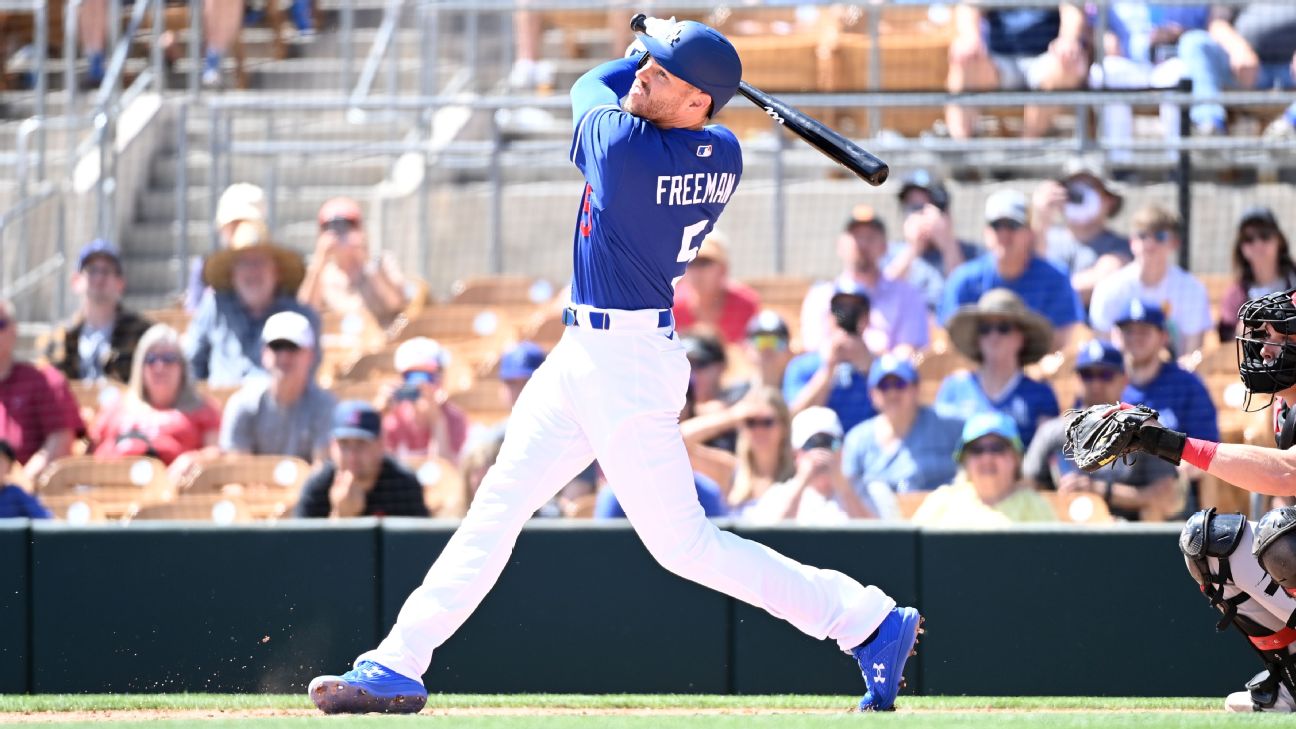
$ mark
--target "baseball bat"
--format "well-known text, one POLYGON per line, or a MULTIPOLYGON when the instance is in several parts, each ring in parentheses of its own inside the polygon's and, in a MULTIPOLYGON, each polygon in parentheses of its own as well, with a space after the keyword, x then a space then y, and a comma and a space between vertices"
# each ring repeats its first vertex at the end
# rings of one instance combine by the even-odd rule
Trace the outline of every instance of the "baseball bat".
MULTIPOLYGON (((738 92, 753 104, 760 108, 777 123, 795 134, 815 149, 852 172, 871 185, 878 186, 885 182, 890 171, 887 164, 846 137, 796 108, 744 81, 739 81, 738 92)), ((646 14, 638 13, 631 20, 631 29, 638 34, 646 32, 646 14)))

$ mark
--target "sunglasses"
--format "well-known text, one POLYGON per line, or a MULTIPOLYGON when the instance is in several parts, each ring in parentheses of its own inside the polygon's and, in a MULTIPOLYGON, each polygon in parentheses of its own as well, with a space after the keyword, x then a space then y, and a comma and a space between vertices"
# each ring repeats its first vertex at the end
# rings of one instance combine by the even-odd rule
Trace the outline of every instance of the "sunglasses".
POLYGON ((407 384, 435 384, 439 382, 441 377, 440 372, 431 372, 423 370, 412 370, 402 374, 403 381, 407 384))
POLYGON ((1016 325, 1010 322, 1002 321, 1004 322, 991 322, 983 323, 978 326, 978 332, 979 336, 987 336, 992 333, 996 333, 1002 335, 1007 335, 1013 332, 1017 329, 1016 325))
POLYGON ((148 366, 154 366, 159 364, 168 365, 177 365, 183 360, 180 354, 172 352, 166 353, 149 353, 144 358, 144 364, 148 366))
POLYGON ((875 385, 876 389, 883 392, 892 391, 903 391, 909 387, 910 383, 898 376, 885 376, 875 385))
POLYGON ((1005 219, 990 222, 990 227, 997 232, 1015 232, 1024 229, 1025 225, 1015 220, 1005 219))
POLYGON ((993 455, 1002 455, 1008 453, 1012 448, 1011 444, 998 440, 985 443, 976 443, 969 445, 964 448, 965 455, 975 456, 988 454, 993 455))
POLYGON ((1241 245, 1248 245, 1257 242, 1271 242, 1278 239, 1274 231, 1270 230, 1255 233, 1250 235, 1243 236, 1240 240, 1241 245))
POLYGON ((755 348, 760 351, 778 351, 780 352, 788 350, 788 340, 780 335, 774 334, 756 334, 749 338, 755 348))
POLYGON ((1134 238, 1145 240, 1154 240, 1158 243, 1165 244, 1169 242, 1172 236, 1172 232, 1165 229, 1150 231, 1136 231, 1132 234, 1134 238))
POLYGON ((1102 368, 1087 369, 1078 370, 1077 373, 1081 380, 1085 382, 1091 382, 1096 381, 1105 383, 1113 381, 1117 376, 1117 371, 1112 369, 1102 368))
POLYGON ((773 417, 749 417, 744 420, 744 423, 747 428, 771 428, 777 424, 777 419, 773 417))

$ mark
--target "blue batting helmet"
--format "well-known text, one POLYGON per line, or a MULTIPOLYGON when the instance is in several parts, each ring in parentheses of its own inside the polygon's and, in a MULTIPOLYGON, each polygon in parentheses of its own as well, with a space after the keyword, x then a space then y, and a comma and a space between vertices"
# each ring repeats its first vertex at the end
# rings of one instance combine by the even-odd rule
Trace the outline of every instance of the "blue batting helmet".
POLYGON ((653 59, 672 74, 708 94, 713 102, 712 114, 718 112, 733 96, 742 77, 741 61, 735 48, 725 36, 715 29, 697 21, 681 21, 663 40, 644 35, 639 38, 653 59))

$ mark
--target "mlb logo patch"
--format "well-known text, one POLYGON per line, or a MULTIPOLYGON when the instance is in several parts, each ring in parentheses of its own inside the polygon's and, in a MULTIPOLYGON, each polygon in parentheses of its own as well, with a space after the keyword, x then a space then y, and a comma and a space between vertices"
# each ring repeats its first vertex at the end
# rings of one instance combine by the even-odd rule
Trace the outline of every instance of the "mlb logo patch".
POLYGON ((700 145, 696 150, 696 155, 701 158, 710 157, 712 153, 712 145, 709 144, 705 145, 700 145))

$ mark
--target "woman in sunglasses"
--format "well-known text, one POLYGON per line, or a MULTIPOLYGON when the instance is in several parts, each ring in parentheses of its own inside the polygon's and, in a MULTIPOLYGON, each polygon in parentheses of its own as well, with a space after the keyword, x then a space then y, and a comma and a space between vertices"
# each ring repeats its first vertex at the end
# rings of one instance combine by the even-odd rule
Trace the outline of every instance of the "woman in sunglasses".
POLYGON ((974 369, 955 372, 943 381, 937 393, 934 405, 938 414, 952 418, 965 419, 972 413, 991 410, 1003 412, 1013 419, 1024 443, 1029 444, 1039 423, 1059 414, 1059 404, 1050 385, 1027 377, 1022 368, 1040 359, 1052 349, 1052 328, 1046 319, 1027 308, 1020 298, 1009 289, 992 289, 983 294, 977 304, 960 307, 949 321, 948 329, 951 342, 957 350, 976 364, 974 369))
POLYGON ((964 426, 960 446, 954 455, 961 468, 951 484, 940 487, 927 496, 913 516, 913 522, 925 526, 995 528, 1023 522, 1044 522, 1057 520, 1053 510, 1041 496, 1021 480, 1022 443, 1015 422, 1003 413, 992 411, 973 415, 964 426))
POLYGON ((197 392, 183 353, 179 333, 169 325, 158 324, 149 328, 140 339, 133 358, 130 377, 124 394, 102 411, 89 432, 96 456, 155 456, 167 464, 190 460, 201 454, 215 452, 222 414, 216 401, 197 392), (195 454, 183 459, 181 454, 195 454))
POLYGON ((876 518, 876 514, 856 493, 842 471, 842 426, 835 412, 825 407, 815 406, 801 411, 792 419, 791 442, 795 449, 796 470, 791 478, 773 485, 743 513, 744 519, 755 523, 773 523, 790 520, 802 525, 820 525, 839 524, 852 519, 876 518))
POLYGON ((1236 280, 1225 292, 1220 302, 1218 314, 1218 329, 1221 342, 1231 342, 1237 333, 1238 311, 1244 302, 1275 292, 1296 288, 1296 265, 1293 261, 1289 243, 1269 207, 1257 206, 1245 211, 1239 219, 1233 244, 1232 257, 1236 280))
POLYGON ((681 424, 681 430, 694 469, 716 481, 726 495, 727 503, 736 511, 763 495, 770 486, 791 477, 795 471, 795 459, 792 451, 790 417, 788 407, 777 387, 761 386, 751 391, 731 407, 721 411, 689 419, 681 424), (733 453, 706 444, 712 437, 735 428, 737 432, 736 446, 733 453))

